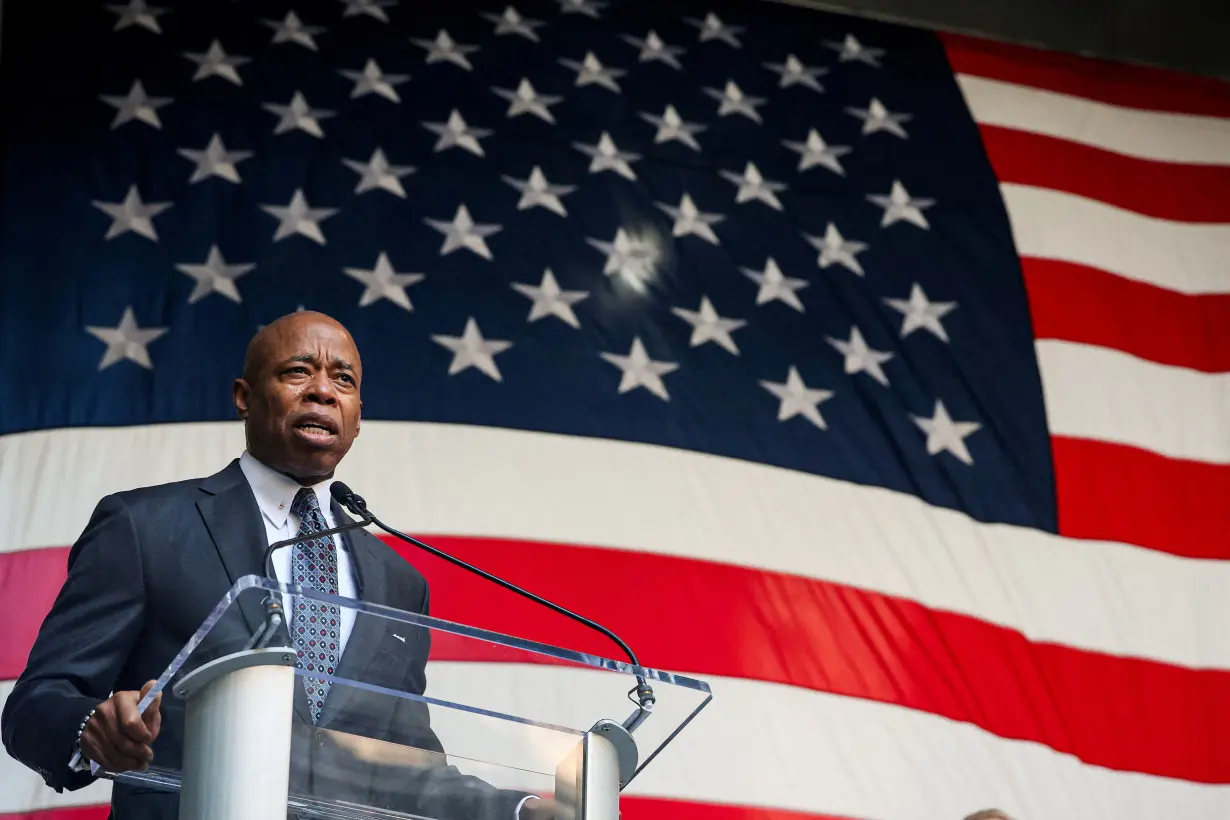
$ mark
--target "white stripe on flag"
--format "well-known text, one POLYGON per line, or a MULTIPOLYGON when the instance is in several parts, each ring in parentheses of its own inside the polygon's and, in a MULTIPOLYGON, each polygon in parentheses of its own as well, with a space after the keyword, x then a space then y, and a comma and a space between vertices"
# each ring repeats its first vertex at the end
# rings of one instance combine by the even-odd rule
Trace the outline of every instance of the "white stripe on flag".
MULTIPOLYGON (((339 474, 393 524, 414 532, 495 537, 629 549, 784 572, 901 597, 1018 630, 1033 639, 1119 655, 1133 655, 1186 666, 1230 668, 1230 647, 1209 624, 1230 622, 1230 562, 1203 562, 1113 543, 1070 540, 1028 528, 978 523, 955 511, 931 507, 914 496, 747 462, 657 446, 493 428, 368 421, 339 474)), ((243 448, 242 426, 232 422, 123 428, 64 429, 0 438, 0 496, 10 502, 0 509, 0 530, 8 534, 4 550, 69 545, 79 534, 98 499, 107 492, 214 473, 243 448)))
POLYGON ((1016 184, 1000 184, 1018 253, 1023 256, 1074 262, 1120 275, 1126 278, 1185 293, 1230 293, 1230 226, 1181 223, 1147 217, 1091 199, 1053 190, 1016 184))
POLYGON ((1178 163, 1230 165, 1230 119, 1131 109, 1064 94, 971 75, 956 75, 973 117, 979 123, 1042 134, 1145 159, 1178 163))
POLYGON ((1212 374, 1146 361, 1117 350, 1058 340, 1040 340, 1035 343, 1049 426, 1054 435, 1114 442, 1153 451, 1169 457, 1230 465, 1230 374, 1212 374))

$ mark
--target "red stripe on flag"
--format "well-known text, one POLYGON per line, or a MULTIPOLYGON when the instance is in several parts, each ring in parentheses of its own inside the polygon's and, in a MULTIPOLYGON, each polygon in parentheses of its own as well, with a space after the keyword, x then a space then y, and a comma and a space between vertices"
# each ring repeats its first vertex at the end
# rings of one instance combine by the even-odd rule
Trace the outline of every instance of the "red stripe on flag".
POLYGON ((957 34, 941 33, 940 37, 955 73, 968 74, 1057 92, 1123 107, 1177 113, 1230 118, 1230 83, 1175 71, 1111 62, 1002 43, 957 34))
POLYGON ((1059 532, 1073 538, 1116 541, 1143 546, 1191 558, 1230 559, 1230 466, 1175 459, 1122 444, 1061 437, 1051 438, 1058 497, 1059 532))
POLYGON ((107 820, 110 809, 108 804, 64 807, 17 813, 0 813, 0 820, 107 820))
POLYGON ((832 815, 821 815, 764 807, 727 805, 655 798, 625 796, 620 799, 620 820, 853 820, 832 815))
MULTIPOLYGON (((1230 759, 1189 741, 1191 737, 1230 735, 1230 671, 1198 670, 1029 641, 1018 632, 969 617, 927 608, 915 602, 831 583, 729 565, 618 550, 490 539, 432 536, 430 542, 611 627, 635 648, 644 664, 702 677, 711 675, 760 680, 898 705, 977 725, 999 736, 1038 742, 1096 765, 1205 782, 1230 782, 1230 759), (1112 684, 1121 679, 1135 682, 1130 688, 1112 684), (594 595, 597 588, 619 592, 594 595)), ((398 544, 396 549, 424 571, 432 584, 433 616, 616 658, 619 650, 600 635, 413 548, 398 544)), ((434 659, 488 661, 498 657, 474 642, 442 640, 434 659)), ((63 578, 64 555, 41 551, 45 575, 36 585, 43 589, 63 578)), ((0 595, 0 617, 29 621, 40 616, 10 595, 0 595)), ((28 653, 28 646, 6 646, 7 677, 19 671, 11 661, 28 653)), ((27 562, 27 580, 35 565, 27 562)))
POLYGON ((1230 372, 1230 294, 1184 294, 1126 278, 1094 268, 1065 261, 1024 257, 1021 261, 1036 338, 1071 341, 1119 350, 1149 361, 1211 373, 1230 372))
POLYGON ((1155 218, 1192 223, 1230 223, 1230 199, 1221 193, 1230 189, 1230 154, 1225 166, 1170 163, 1141 159, 1050 136, 993 125, 980 125, 983 142, 997 178, 1004 183, 1015 183, 1067 192, 1155 218))
MULTIPOLYGON (((1029 641, 1018 632, 961 615, 929 609, 913 601, 784 574, 680 558, 587 547, 435 536, 424 540, 609 626, 634 648, 645 665, 689 674, 750 678, 894 704, 974 724, 1000 736, 1039 742, 1099 766, 1205 782, 1230 783, 1230 759, 1189 739, 1230 732, 1230 671, 1192 669, 1029 641), (593 595, 596 583, 619 594, 593 595), (1128 688, 1113 681, 1134 681, 1128 688)), ((395 548, 426 573, 432 584, 433 615, 611 657, 619 651, 606 639, 428 555, 398 544, 395 548)))
MULTIPOLYGON (((809 814, 765 807, 716 804, 630 796, 622 796, 620 800, 620 815, 623 820, 851 820, 830 815, 809 814)), ((108 820, 109 806, 105 804, 58 808, 18 813, 0 813, 0 820, 108 820)))
POLYGON ((5 624, 5 639, 0 641, 0 680, 14 680, 24 667, 43 618, 50 609, 66 576, 68 551, 65 547, 0 553, 0 623, 5 624))

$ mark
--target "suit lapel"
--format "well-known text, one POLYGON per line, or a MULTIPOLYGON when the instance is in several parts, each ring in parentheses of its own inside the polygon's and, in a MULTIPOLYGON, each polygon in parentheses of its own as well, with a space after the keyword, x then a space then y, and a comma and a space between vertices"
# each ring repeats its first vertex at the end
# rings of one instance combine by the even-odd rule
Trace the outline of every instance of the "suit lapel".
MULTIPOLYGON (((383 543, 362 529, 343 534, 348 549, 356 584, 356 597, 367 603, 387 605, 387 572, 379 558, 376 548, 383 548, 383 543)), ((335 676, 342 680, 363 682, 386 630, 387 619, 357 610, 352 630, 347 641, 335 676)), ((325 727, 338 714, 344 712, 347 703, 356 691, 354 685, 347 685, 332 687, 323 709, 319 725, 325 727)), ((338 505, 333 504, 334 519, 339 526, 353 521, 338 505)))
MULTIPOLYGON (((261 559, 268 542, 259 507, 239 465, 235 459, 227 468, 202 482, 201 488, 204 493, 197 506, 232 585, 248 574, 265 577, 261 559)), ((265 595, 253 589, 240 595, 237 604, 252 635, 263 626, 265 620, 263 603, 265 595)), ((302 720, 311 723, 306 695, 302 686, 295 686, 295 712, 302 720)), ((286 626, 275 639, 291 645, 286 626)))

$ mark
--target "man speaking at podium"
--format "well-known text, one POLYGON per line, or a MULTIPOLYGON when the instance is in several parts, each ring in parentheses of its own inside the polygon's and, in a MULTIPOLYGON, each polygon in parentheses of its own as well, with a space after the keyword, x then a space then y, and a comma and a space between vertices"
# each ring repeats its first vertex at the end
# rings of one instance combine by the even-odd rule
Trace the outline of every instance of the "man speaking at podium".
MULTIPOLYGON (((91 782, 89 760, 114 773, 144 768, 151 763, 179 768, 183 741, 183 705, 157 701, 141 716, 137 702, 238 577, 263 574, 262 553, 269 543, 327 529, 350 520, 330 499, 330 478, 360 431, 362 366, 354 341, 343 326, 323 314, 298 311, 263 328, 249 344, 241 377, 233 383, 234 406, 245 427, 247 450, 222 471, 209 477, 112 494, 102 500, 70 554, 67 578, 36 639, 26 667, 8 699, 2 718, 3 743, 12 756, 38 772, 56 791, 78 789, 91 782)), ((296 743, 292 756, 292 790, 318 788, 295 780, 323 779, 326 767, 342 797, 443 820, 530 820, 549 812, 547 801, 495 788, 442 763, 416 770, 367 763, 325 738, 346 733, 442 753, 424 703, 391 697, 332 712, 320 680, 298 676, 296 736, 317 741, 296 743), (326 764, 321 744, 335 751, 326 764)), ((309 563, 325 568, 302 585, 426 615, 430 596, 425 578, 378 539, 361 529, 284 548, 274 553, 275 571, 282 582, 304 578, 309 563)), ((324 625, 313 635, 292 630, 301 666, 363 664, 357 675, 377 676, 382 686, 423 694, 428 637, 392 643, 355 626, 352 612, 335 626, 324 625), (310 638, 339 648, 322 656, 304 652, 310 638)), ((117 820, 176 820, 178 796, 116 783, 111 814, 117 820)))

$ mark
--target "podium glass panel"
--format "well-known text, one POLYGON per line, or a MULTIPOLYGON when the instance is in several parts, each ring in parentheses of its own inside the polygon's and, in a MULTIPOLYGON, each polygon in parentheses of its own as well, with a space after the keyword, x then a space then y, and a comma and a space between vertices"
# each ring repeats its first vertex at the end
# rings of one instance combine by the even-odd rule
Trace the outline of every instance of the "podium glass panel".
MULTIPOLYGON (((609 740, 621 789, 711 701, 710 688, 701 681, 385 607, 247 576, 233 586, 139 704, 143 712, 160 692, 164 735, 181 743, 183 760, 155 747, 156 759, 149 770, 109 775, 118 789, 181 791, 180 818, 193 814, 184 804, 214 799, 203 785, 185 783, 183 771, 226 771, 251 780, 249 791, 280 791, 290 816, 308 818, 422 817, 432 820, 514 820, 517 808, 529 796, 541 798, 528 804, 543 816, 576 817, 575 794, 557 795, 559 784, 577 785, 589 772, 582 758, 591 732, 609 740), (334 620, 341 647, 297 644, 290 636, 310 626, 312 618, 334 620), (646 715, 632 697, 641 680, 651 686, 656 700, 646 715), (297 646, 316 654, 317 673, 303 667, 297 646), (310 693, 323 694, 323 705, 314 710, 310 693)), ((213 806, 206 814, 221 816, 226 807, 213 806)))

